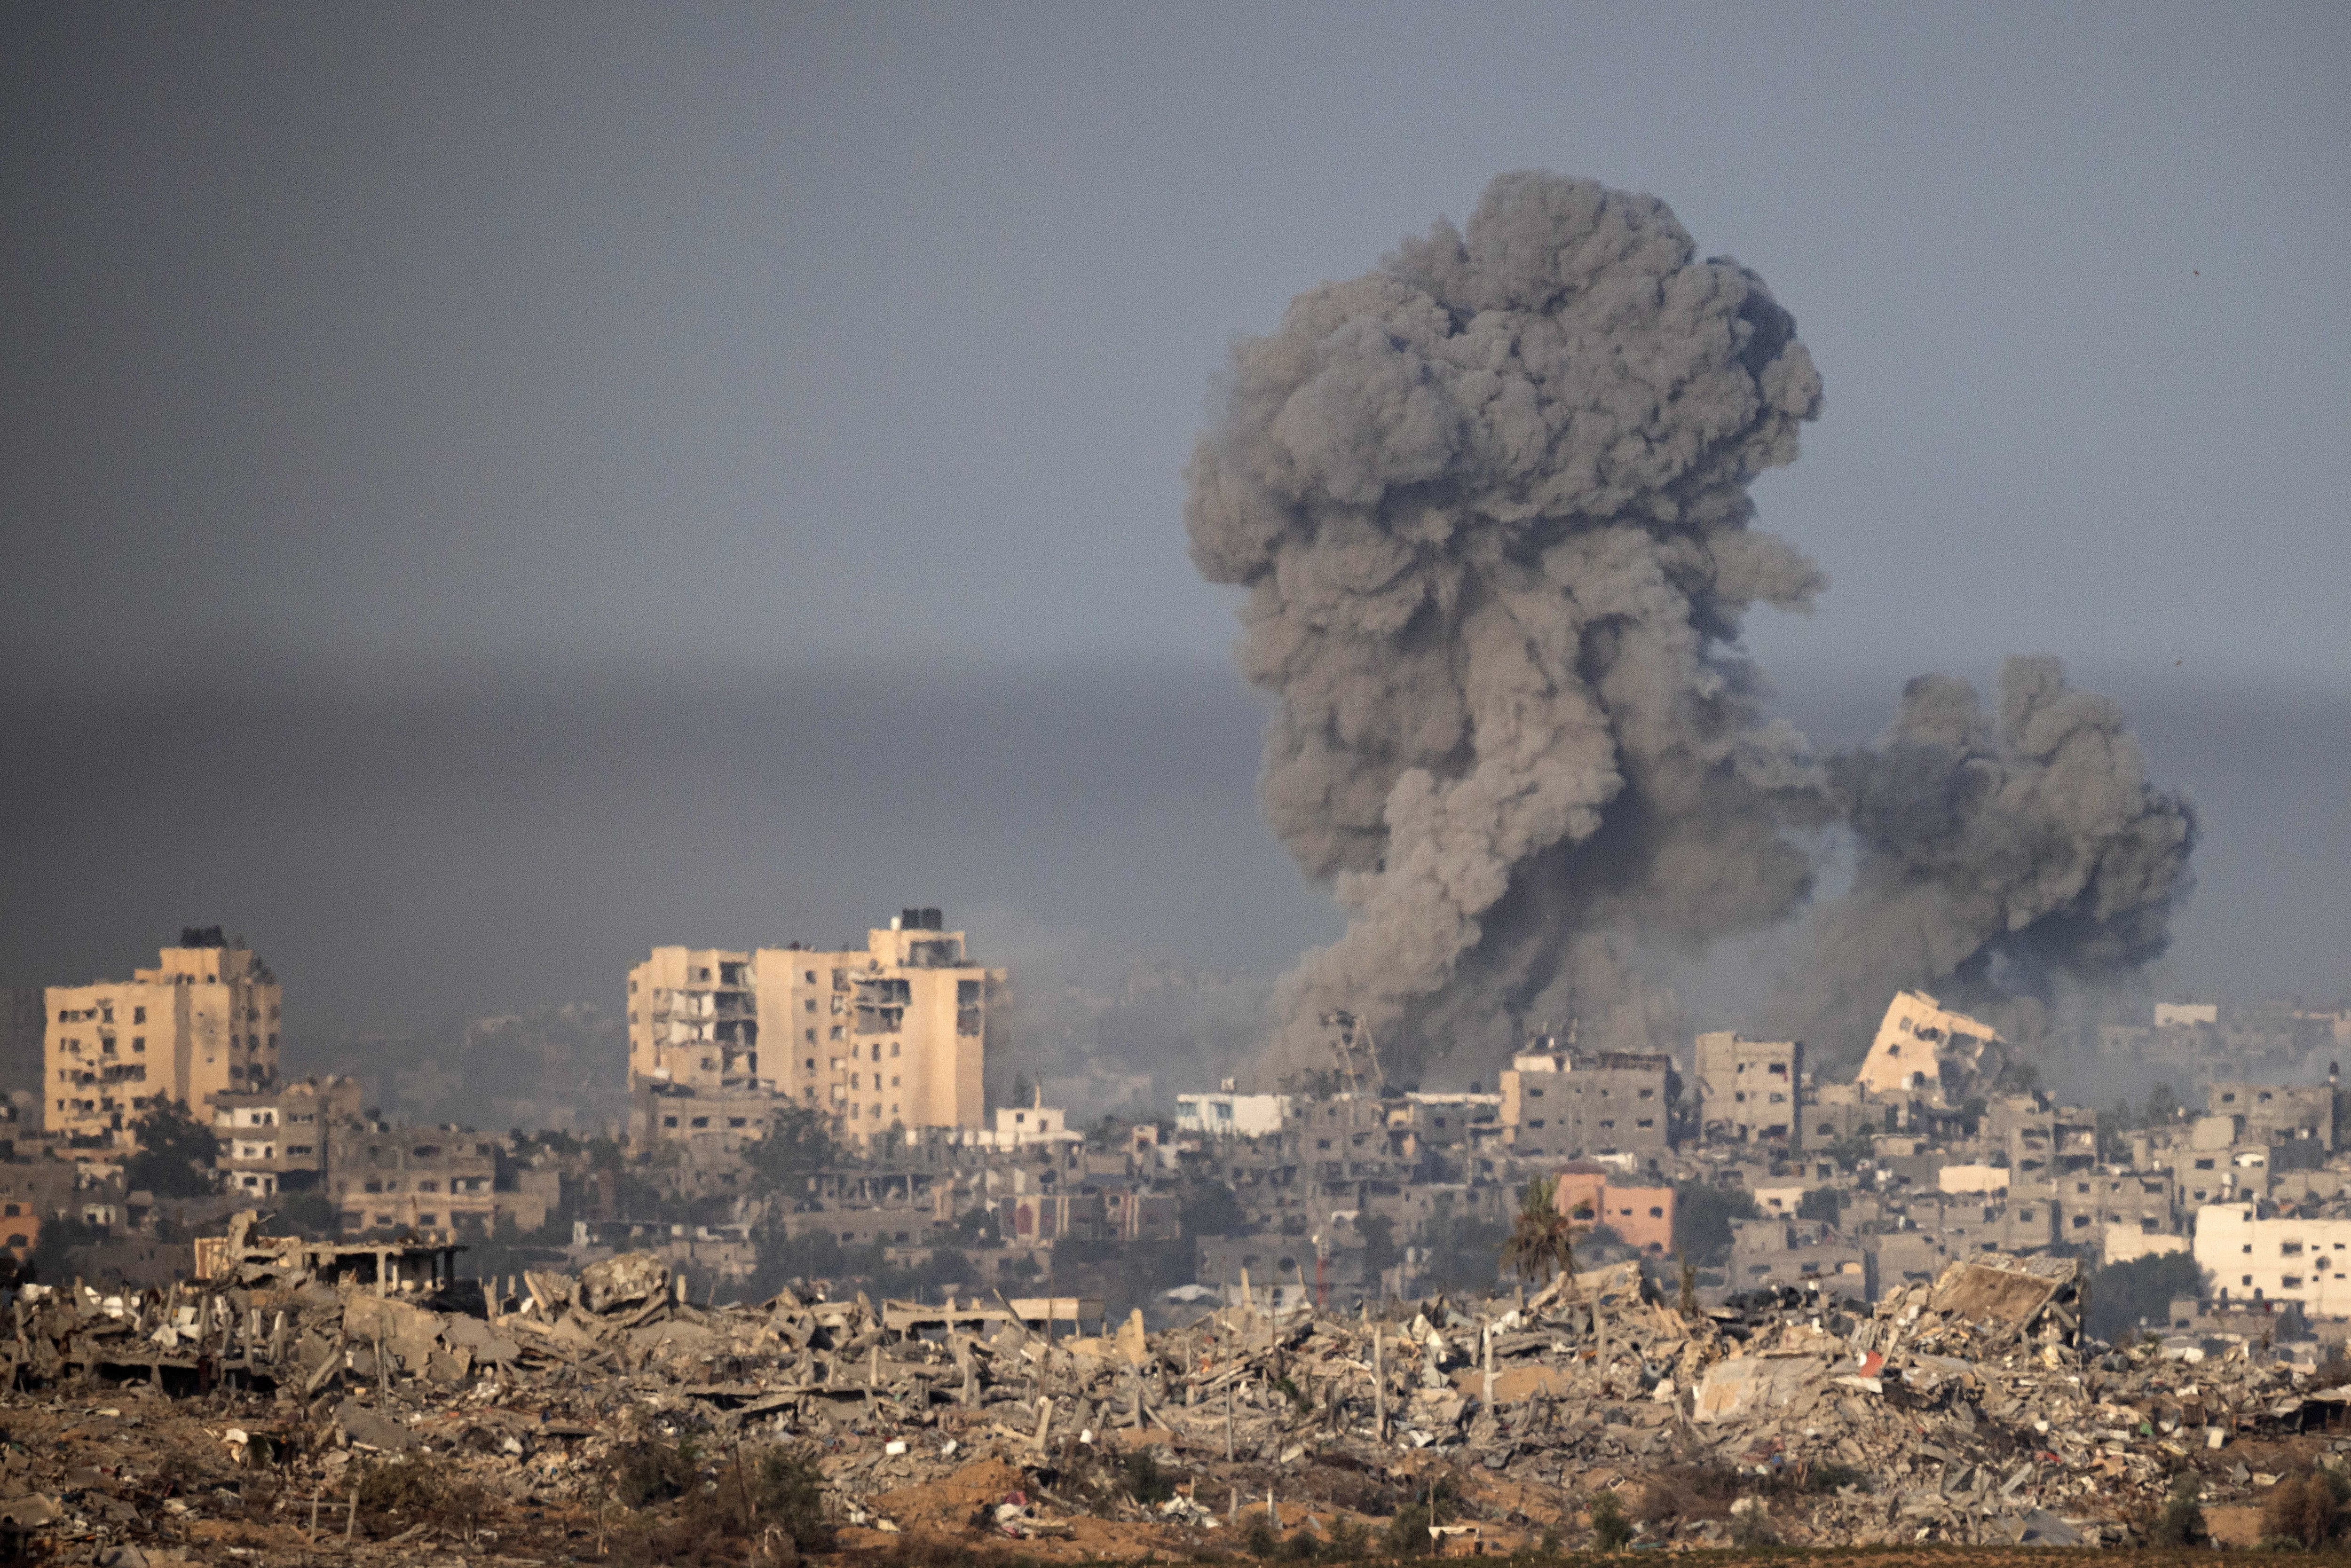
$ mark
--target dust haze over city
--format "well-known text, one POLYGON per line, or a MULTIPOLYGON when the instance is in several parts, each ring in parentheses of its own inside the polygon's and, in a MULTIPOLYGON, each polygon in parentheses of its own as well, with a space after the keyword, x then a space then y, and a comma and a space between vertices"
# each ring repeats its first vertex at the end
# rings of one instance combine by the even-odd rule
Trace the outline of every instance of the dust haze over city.
POLYGON ((631 976, 662 949, 853 953, 942 925, 987 977, 986 1056, 935 1125, 969 1130, 1014 1103, 1175 1128, 1178 1094, 1327 1092, 1340 1018, 1368 1033, 1388 1089, 1488 1096, 1529 1050, 1658 1057, 1693 1083, 1699 1034, 1803 1041, 1813 1077, 1849 1083, 1896 992, 1924 992, 2000 1035, 2002 1090, 2104 1105, 2204 1088, 2152 1023, 2158 1004, 2214 1004, 2298 1083, 2351 1037, 2351 670, 2346 131, 2351 25, 2324 7, 1689 11, 1520 6, 1106 10, 91 10, 5 9, 5 667, 7 1078, 28 1148, 47 1098, 43 990, 131 974, 186 929, 258 954, 284 989, 269 1079, 340 1074, 388 1122, 653 1137, 631 976))

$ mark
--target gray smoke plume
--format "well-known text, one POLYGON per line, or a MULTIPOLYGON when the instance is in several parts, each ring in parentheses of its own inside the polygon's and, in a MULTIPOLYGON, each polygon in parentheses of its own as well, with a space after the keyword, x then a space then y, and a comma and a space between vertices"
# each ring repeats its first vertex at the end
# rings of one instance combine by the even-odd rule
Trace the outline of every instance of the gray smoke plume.
POLYGON ((1782 919, 1810 893, 1810 862, 1785 830, 1826 815, 1825 780, 1792 728, 1764 719, 1752 671, 1729 653, 1749 604, 1802 608, 1823 581, 1786 543, 1750 528, 1750 480, 1795 457, 1798 423, 1819 413, 1821 382, 1788 315, 1756 276, 1728 258, 1703 260, 1664 203, 1583 181, 1525 172, 1494 180, 1463 233, 1442 222, 1370 276, 1301 294, 1272 335, 1237 346, 1224 417, 1201 439, 1189 470, 1186 517, 1195 560, 1207 579, 1248 587, 1239 657, 1248 678, 1277 694, 1259 789, 1267 818, 1309 875, 1329 880, 1352 917, 1344 938, 1307 956, 1281 986, 1269 1077, 1324 1065, 1320 1015, 1343 1008, 1372 1022, 1393 1070, 1409 1077, 1435 1055, 1490 1065, 1526 1020, 1579 1019, 1590 1043, 1646 1044, 1654 1009, 1627 967, 1625 943, 1703 944, 1782 919))
POLYGON ((1267 818, 1306 873, 1333 884, 1350 929, 1282 980, 1267 1079, 1330 1066, 1323 1015, 1343 1009, 1369 1022, 1398 1077, 1492 1067, 1530 1028, 1576 1020, 1586 1045, 1656 1048, 1682 1039, 1671 998, 1641 984, 1635 959, 1780 923, 1812 896, 1812 861, 1796 830, 1847 821, 1861 856, 1854 890, 1815 920, 1811 963, 1773 998, 1778 1018, 1843 1055, 1901 985, 2046 998, 2057 985, 2109 977, 2161 952, 2195 835, 2186 803, 2154 790, 2113 702, 2067 689, 2053 661, 2011 662, 1995 723, 1961 681, 1915 681, 1880 745, 1824 762, 1761 707, 1756 673, 1732 652, 1749 605, 1805 608, 1823 579, 1788 544, 1750 528, 1750 481, 1796 455, 1798 425, 1821 410, 1820 377, 1760 277, 1729 259, 1704 260, 1663 203, 1541 172, 1494 180, 1463 233, 1442 222, 1369 276, 1300 295, 1273 334, 1236 347, 1226 405, 1190 464, 1186 517, 1195 560, 1207 579, 1247 586, 1239 659, 1248 678, 1277 694, 1259 791, 1267 818))
POLYGON ((1997 716, 1986 714, 1972 685, 1949 675, 1910 681, 1893 723, 1873 747, 1833 759, 1832 786, 1860 854, 1851 892, 1819 911, 1808 957, 1774 1001, 1775 1022, 1803 1034, 1828 1061, 1858 1058, 1894 988, 1926 987, 1949 1004, 1999 1012, 2018 998, 2046 1004, 2071 987, 2108 983, 2164 952, 2171 912, 2189 892, 2196 822, 2191 804, 2148 783, 2144 758, 2113 699, 2069 688, 2054 658, 2010 658, 2001 674, 1997 716))

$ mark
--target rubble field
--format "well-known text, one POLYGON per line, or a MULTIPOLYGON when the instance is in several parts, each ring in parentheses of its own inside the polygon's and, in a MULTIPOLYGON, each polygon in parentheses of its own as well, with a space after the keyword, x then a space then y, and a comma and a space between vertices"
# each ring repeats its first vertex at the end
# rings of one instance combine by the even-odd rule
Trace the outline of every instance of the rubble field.
POLYGON ((757 1305, 694 1306, 654 1257, 632 1253, 570 1275, 526 1274, 510 1294, 319 1277, 308 1254, 237 1227, 211 1281, 131 1297, 26 1286, 10 1306, 7 1393, 0 1396, 0 1556, 90 1564, 663 1562, 779 1563, 830 1552, 913 1563, 980 1556, 1045 1563, 1270 1556, 1554 1555, 1609 1546, 1706 1551, 1728 1561, 1787 1547, 1886 1561, 1954 1552, 1984 1563, 2053 1547, 2161 1547, 2167 1499, 2193 1495, 2216 1542, 2251 1548, 2283 1517, 2277 1505, 2351 1468, 2351 1392, 2270 1361, 2263 1346, 2111 1348, 2084 1336, 2083 1281, 2070 1260, 1981 1256, 1865 1310, 1792 1289, 1712 1312, 1669 1303, 1633 1263, 1557 1279, 1537 1292, 1343 1315, 1231 1307, 1156 1334, 1136 1314, 1113 1333, 1049 1335, 1000 1300, 939 1305, 780 1297, 757 1305))

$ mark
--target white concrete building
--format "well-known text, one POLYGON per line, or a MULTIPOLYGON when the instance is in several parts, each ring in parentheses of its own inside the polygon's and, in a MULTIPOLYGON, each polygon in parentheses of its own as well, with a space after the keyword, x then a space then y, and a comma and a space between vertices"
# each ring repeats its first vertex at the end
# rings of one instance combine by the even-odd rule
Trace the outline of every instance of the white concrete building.
POLYGON ((2006 1192, 2010 1186, 2011 1173, 2010 1168, 1980 1164, 1946 1165, 1938 1170, 1938 1187, 1944 1193, 1957 1195, 1985 1195, 2006 1192))
POLYGON ((1008 1150, 1044 1145, 1083 1142, 1084 1134, 1068 1128, 1066 1110, 1041 1105, 1041 1093, 1029 1106, 998 1107, 992 1111, 992 1126, 963 1134, 961 1140, 970 1146, 1008 1150))
POLYGON ((1291 1097, 1280 1094, 1249 1094, 1234 1092, 1229 1079, 1218 1092, 1178 1094, 1176 1125, 1179 1133, 1203 1134, 1213 1136, 1265 1136, 1279 1134, 1290 1111, 1291 1097))
POLYGON ((2259 1218, 2255 1203, 2209 1204, 2197 1210, 2193 1252, 2197 1264, 2210 1272, 2211 1291, 2234 1301, 2252 1300, 2289 1300, 2302 1302, 2308 1316, 2351 1318, 2351 1218, 2305 1219, 2259 1218))

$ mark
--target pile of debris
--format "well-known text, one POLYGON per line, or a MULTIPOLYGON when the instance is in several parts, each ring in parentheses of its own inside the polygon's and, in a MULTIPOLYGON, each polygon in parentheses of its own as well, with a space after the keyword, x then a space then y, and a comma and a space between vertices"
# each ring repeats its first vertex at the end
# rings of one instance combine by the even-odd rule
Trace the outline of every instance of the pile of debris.
POLYGON ((427 1249, 344 1249, 256 1238, 240 1222, 196 1285, 129 1297, 28 1286, 16 1292, 0 1467, 0 1532, 28 1530, 103 1563, 110 1550, 300 1557, 321 1534, 413 1545, 431 1535, 582 1555, 632 1511, 623 1475, 682 1465, 666 1495, 717 1494, 731 1473, 755 1524, 745 1452, 807 1455, 821 1477, 822 1510, 851 1545, 915 1532, 1085 1556, 1219 1552, 1309 1531, 1332 1541, 1427 1529, 1451 1552, 1582 1542, 1604 1492, 1642 1541, 1667 1543, 2120 1542, 2139 1533, 2186 1473, 2220 1530, 2252 1532, 2264 1487, 2318 1464, 2336 1469, 2349 1388, 2326 1389, 2243 1343, 2196 1359, 2156 1344, 2112 1350, 2085 1337, 2084 1282, 2071 1261, 1980 1257, 1861 1312, 1821 1294, 1781 1290, 1711 1312, 1667 1301, 1635 1263, 1558 1279, 1537 1293, 1337 1314, 1230 1306, 1157 1334, 1136 1313, 1113 1333, 1060 1333, 1050 1304, 801 1300, 697 1307, 652 1254, 634 1254, 483 1292, 427 1249), (461 1509, 367 1501, 362 1480, 410 1465, 466 1490, 461 1509))

